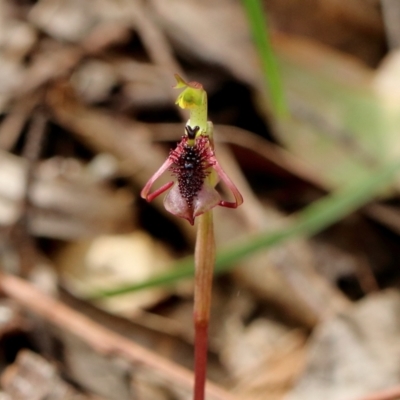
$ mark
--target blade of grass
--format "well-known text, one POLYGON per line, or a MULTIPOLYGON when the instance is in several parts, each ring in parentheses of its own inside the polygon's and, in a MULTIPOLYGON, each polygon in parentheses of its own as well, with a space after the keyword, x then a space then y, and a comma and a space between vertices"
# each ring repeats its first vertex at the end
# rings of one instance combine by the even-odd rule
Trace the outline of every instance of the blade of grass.
MULTIPOLYGON (((217 254, 215 272, 220 273, 232 269, 238 261, 259 250, 268 248, 281 243, 286 240, 299 236, 310 236, 322 230, 358 209, 370 201, 386 186, 392 182, 400 168, 400 161, 383 167, 374 174, 365 179, 321 199, 313 203, 296 214, 289 217, 292 221, 289 226, 274 232, 261 233, 238 243, 231 245, 217 254)), ((156 277, 141 283, 111 290, 98 292, 91 297, 93 299, 112 296, 131 292, 160 285, 172 284, 180 279, 192 277, 194 273, 193 263, 193 257, 189 256, 182 259, 173 265, 173 271, 156 277)))
POLYGON ((272 47, 265 14, 260 0, 242 0, 248 19, 252 35, 261 61, 263 74, 266 85, 268 87, 274 112, 277 117, 284 117, 289 114, 285 99, 282 81, 278 65, 272 47))

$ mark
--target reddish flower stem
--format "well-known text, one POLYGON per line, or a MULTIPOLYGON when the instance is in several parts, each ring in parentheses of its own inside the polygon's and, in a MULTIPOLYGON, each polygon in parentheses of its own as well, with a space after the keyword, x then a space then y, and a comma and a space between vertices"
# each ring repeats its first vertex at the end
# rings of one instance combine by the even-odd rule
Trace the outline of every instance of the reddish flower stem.
POLYGON ((212 211, 209 211, 198 217, 198 227, 195 254, 195 283, 194 306, 195 347, 195 371, 194 400, 204 400, 207 364, 208 335, 213 273, 216 252, 215 245, 212 211))

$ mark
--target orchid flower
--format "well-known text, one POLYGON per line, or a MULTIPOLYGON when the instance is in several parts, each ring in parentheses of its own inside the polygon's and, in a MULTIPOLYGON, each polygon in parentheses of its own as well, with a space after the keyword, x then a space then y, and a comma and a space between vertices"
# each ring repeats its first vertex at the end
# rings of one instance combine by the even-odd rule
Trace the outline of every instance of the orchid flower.
POLYGON ((176 102, 181 108, 190 110, 190 117, 185 127, 185 133, 175 149, 171 151, 167 159, 159 169, 150 179, 141 192, 141 196, 149 202, 169 190, 164 200, 165 208, 173 214, 186 219, 193 225, 196 217, 198 218, 195 252, 195 291, 194 295, 195 361, 194 400, 204 400, 207 363, 208 333, 211 299, 212 280, 216 254, 212 210, 217 205, 225 207, 235 208, 243 203, 243 198, 239 191, 223 170, 215 156, 213 138, 213 124, 207 120, 207 95, 201 84, 194 82, 187 83, 176 74, 177 84, 175 88, 184 89, 178 97, 176 102), (235 200, 234 202, 222 200, 220 195, 215 188, 220 180, 230 189, 235 200), (168 170, 175 179, 165 184, 158 189, 151 193, 151 189, 155 181, 168 170))
POLYGON ((177 216, 188 220, 193 225, 196 217, 219 205, 223 207, 236 208, 244 202, 242 196, 236 187, 223 170, 215 156, 213 141, 213 124, 207 120, 207 95, 202 85, 196 82, 186 82, 176 74, 177 84, 175 88, 184 88, 176 102, 181 108, 190 110, 190 117, 185 128, 185 133, 175 149, 171 151, 167 159, 147 183, 141 192, 141 197, 150 202, 163 193, 169 190, 164 200, 164 205, 167 211, 177 216), (222 200, 220 195, 215 188, 220 180, 230 189, 235 200, 234 202, 222 200), (166 170, 170 172, 175 179, 165 184, 150 194, 153 184, 166 170))

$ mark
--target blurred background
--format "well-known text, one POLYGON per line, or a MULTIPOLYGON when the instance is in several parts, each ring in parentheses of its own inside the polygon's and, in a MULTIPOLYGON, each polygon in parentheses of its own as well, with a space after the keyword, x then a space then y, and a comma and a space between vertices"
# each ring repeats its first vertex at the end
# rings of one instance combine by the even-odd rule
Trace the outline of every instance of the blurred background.
MULTIPOLYGON (((189 398, 193 356, 193 259, 195 228, 165 211, 161 197, 149 204, 139 197, 139 192, 181 138, 188 115, 175 105, 174 74, 202 83, 209 96, 209 118, 215 125, 216 157, 244 196, 244 204, 236 210, 215 208, 215 226, 218 252, 213 294, 209 358, 210 400, 358 400, 376 392, 374 399, 400 399, 400 236, 400 2, 396 0, 67 0, 0 0, 0 266, 0 399, 46 399, 177 400, 189 398), (122 336, 152 352, 132 352, 122 336), (383 389, 392 389, 392 398, 378 394, 383 389)), ((220 190, 228 200, 230 193, 222 186, 220 190)))

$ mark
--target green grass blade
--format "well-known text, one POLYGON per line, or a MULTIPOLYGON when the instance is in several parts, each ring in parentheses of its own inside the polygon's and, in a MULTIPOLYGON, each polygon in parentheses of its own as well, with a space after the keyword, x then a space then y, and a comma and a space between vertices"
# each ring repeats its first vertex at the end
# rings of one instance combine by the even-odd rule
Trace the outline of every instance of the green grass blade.
POLYGON ((282 81, 278 65, 272 47, 265 14, 260 0, 242 0, 248 19, 252 35, 254 39, 259 56, 261 61, 264 78, 265 81, 270 93, 272 105, 276 116, 283 117, 288 114, 288 109, 286 104, 282 81))
MULTIPOLYGON (((272 232, 262 233, 230 246, 224 250, 218 252, 216 262, 216 272, 220 273, 232 269, 236 263, 245 257, 259 250, 271 247, 291 238, 299 236, 310 236, 324 229, 348 215, 370 201, 386 186, 392 182, 396 174, 400 169, 400 161, 381 168, 374 174, 355 184, 327 196, 305 208, 300 212, 291 217, 292 222, 288 227, 272 232)), ((193 276, 193 257, 189 256, 174 264, 173 271, 156 277, 145 282, 108 291, 102 291, 94 295, 92 299, 112 296, 131 292, 163 284, 171 284, 182 278, 188 278, 193 276)))

